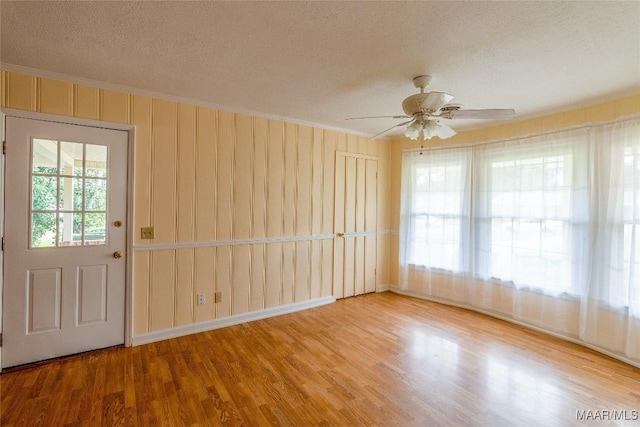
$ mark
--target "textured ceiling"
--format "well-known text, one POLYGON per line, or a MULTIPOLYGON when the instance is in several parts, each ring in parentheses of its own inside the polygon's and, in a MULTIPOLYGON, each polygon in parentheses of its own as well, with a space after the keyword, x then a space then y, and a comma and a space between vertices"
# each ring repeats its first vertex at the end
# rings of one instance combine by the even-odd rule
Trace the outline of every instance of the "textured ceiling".
MULTIPOLYGON (((6 69, 28 68, 183 98, 232 110, 274 116, 372 135, 400 121, 390 119, 345 121, 345 117, 402 114, 401 101, 416 92, 411 78, 424 73, 434 77, 428 89, 450 92, 464 108, 515 108, 520 117, 529 117, 640 92, 640 1, 612 2, 477 2, 151 2, 95 1, 41 2, 1 0, 0 5, 1 30, 0 59, 6 69)), ((491 122, 455 121, 446 122, 456 129, 487 126, 491 122)))

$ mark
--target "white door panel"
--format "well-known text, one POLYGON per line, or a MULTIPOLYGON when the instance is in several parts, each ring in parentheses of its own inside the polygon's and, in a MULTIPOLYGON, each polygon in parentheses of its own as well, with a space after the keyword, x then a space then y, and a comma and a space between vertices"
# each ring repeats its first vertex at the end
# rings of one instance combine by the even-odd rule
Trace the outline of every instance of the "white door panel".
POLYGON ((5 176, 5 260, 3 302, 3 332, 2 367, 8 367, 124 343, 125 272, 126 226, 127 151, 128 135, 123 131, 8 117, 6 129, 7 146, 5 176))
POLYGON ((61 297, 61 269, 50 269, 32 270, 27 272, 27 333, 43 332, 60 329, 61 297))
POLYGON ((98 322, 106 322, 107 298, 107 264, 101 265, 79 267, 78 272, 78 284, 77 288, 78 292, 77 305, 76 310, 78 314, 78 318, 77 323, 80 325, 98 322))

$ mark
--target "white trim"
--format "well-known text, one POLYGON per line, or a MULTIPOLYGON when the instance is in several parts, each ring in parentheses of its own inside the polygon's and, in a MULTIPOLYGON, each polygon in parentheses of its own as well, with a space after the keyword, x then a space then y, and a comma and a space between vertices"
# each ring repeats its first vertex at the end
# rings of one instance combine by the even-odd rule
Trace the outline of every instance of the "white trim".
POLYGON ((332 239, 337 236, 334 234, 323 234, 321 235, 285 236, 264 238, 242 239, 220 240, 203 241, 148 244, 138 244, 133 246, 133 251, 146 251, 169 250, 212 247, 245 245, 262 244, 306 241, 332 239))
POLYGON ((236 325, 243 323, 277 316, 333 303, 337 300, 332 296, 328 296, 302 302, 289 304, 231 316, 172 328, 138 335, 133 337, 133 345, 136 346, 192 334, 221 328, 236 325))
POLYGON ((5 108, 1 108, 0 111, 7 116, 43 121, 47 121, 66 124, 70 124, 83 126, 126 131, 132 131, 136 127, 132 124, 120 123, 68 116, 63 116, 45 113, 35 112, 24 110, 5 108))
MULTIPOLYGON (((127 171, 127 196, 126 200, 127 208, 126 262, 125 283, 125 320, 124 345, 128 347, 132 345, 133 327, 133 242, 134 195, 133 191, 135 187, 134 165, 135 153, 135 125, 66 116, 6 108, 0 108, 0 115, 36 120, 92 127, 125 131, 128 132, 127 171)), ((0 289, 3 289, 2 278, 0 276, 0 289)))
POLYGON ((606 355, 635 367, 640 368, 640 362, 636 361, 594 345, 585 342, 578 338, 560 333, 547 330, 500 314, 464 304, 459 303, 449 300, 433 297, 416 292, 403 290, 394 285, 387 285, 389 291, 393 293, 425 300, 442 304, 456 307, 473 311, 524 327, 582 346, 606 355))
POLYGON ((133 277, 134 272, 133 241, 134 231, 134 215, 135 161, 136 131, 135 126, 131 126, 128 131, 129 138, 128 140, 127 179, 127 196, 126 223, 127 227, 126 232, 126 272, 125 301, 125 341, 124 345, 129 348, 132 344, 132 340, 134 319, 133 314, 133 286, 135 285, 133 277))
POLYGON ((360 237, 375 236, 379 234, 381 234, 376 231, 366 231, 362 232, 345 232, 341 237, 345 238, 352 237, 360 237))
POLYGON ((322 124, 258 111, 240 108, 211 102, 203 100, 178 96, 111 83, 43 70, 6 63, 0 63, 0 69, 5 71, 68 82, 73 84, 77 84, 143 96, 174 102, 187 104, 235 113, 244 114, 256 117, 280 121, 284 121, 289 123, 329 130, 371 138, 373 134, 366 133, 344 128, 329 126, 322 124))

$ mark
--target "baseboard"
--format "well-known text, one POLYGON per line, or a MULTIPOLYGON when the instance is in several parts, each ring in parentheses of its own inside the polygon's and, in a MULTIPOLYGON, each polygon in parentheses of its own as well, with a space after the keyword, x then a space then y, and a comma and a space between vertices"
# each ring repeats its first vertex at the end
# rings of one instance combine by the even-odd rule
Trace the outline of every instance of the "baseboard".
POLYGON ((598 352, 638 368, 640 368, 640 363, 624 356, 585 342, 578 338, 560 333, 547 330, 525 322, 520 321, 504 315, 453 301, 430 296, 416 292, 403 290, 394 285, 385 285, 387 290, 397 294, 425 300, 442 304, 470 310, 521 326, 558 338, 571 342, 598 352))
POLYGON ((387 291, 391 290, 392 287, 394 287, 394 285, 384 284, 380 284, 382 285, 377 285, 376 289, 376 293, 386 292, 387 291))
POLYGON ((294 303, 276 307, 215 319, 143 334, 132 337, 132 345, 135 346, 164 340, 206 331, 212 330, 243 323, 268 318, 330 304, 335 302, 335 297, 330 296, 297 303, 294 303))

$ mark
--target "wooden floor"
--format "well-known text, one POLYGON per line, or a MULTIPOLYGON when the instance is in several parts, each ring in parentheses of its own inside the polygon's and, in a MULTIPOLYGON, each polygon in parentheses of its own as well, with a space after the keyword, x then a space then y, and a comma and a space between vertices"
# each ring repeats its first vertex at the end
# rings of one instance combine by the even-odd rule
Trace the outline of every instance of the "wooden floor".
POLYGON ((133 348, 112 348, 1 374, 1 426, 123 425, 127 426, 240 425, 334 425, 423 426, 447 425, 510 426, 543 426, 640 424, 640 370, 582 347, 476 313, 385 292, 347 299, 319 308, 133 348), (614 411, 621 420, 578 421, 579 416, 603 416, 597 411, 614 411))

